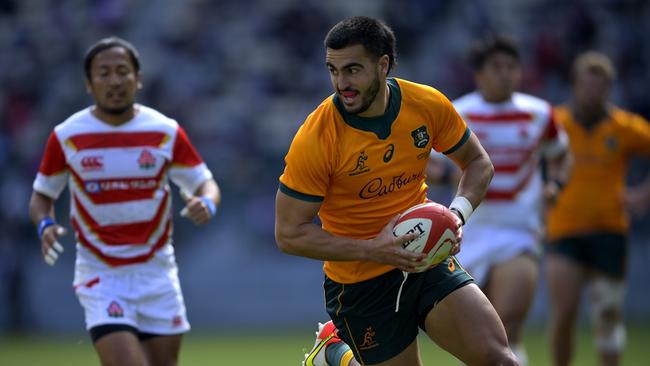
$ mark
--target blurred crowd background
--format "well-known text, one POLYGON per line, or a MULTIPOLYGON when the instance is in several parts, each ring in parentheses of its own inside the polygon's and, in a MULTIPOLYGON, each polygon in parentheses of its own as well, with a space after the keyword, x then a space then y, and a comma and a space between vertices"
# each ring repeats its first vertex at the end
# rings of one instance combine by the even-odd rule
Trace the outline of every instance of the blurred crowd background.
MULTIPOLYGON (((472 41, 489 32, 509 33, 520 42, 524 75, 522 90, 559 104, 569 98, 568 70, 573 57, 584 50, 600 50, 612 57, 619 71, 613 99, 621 106, 650 118, 650 2, 642 0, 565 1, 561 0, 412 0, 394 1, 332 0, 158 1, 136 0, 2 0, 0 10, 0 333, 83 331, 83 315, 72 289, 74 246, 72 234, 64 238, 66 251, 55 267, 46 266, 41 257, 36 232, 28 218, 27 204, 46 138, 52 128, 73 113, 93 103, 85 91, 82 58, 87 47, 104 36, 117 35, 130 41, 140 50, 144 83, 138 100, 180 121, 215 175, 223 191, 223 204, 215 221, 206 227, 197 228, 175 214, 175 244, 190 320, 196 330, 256 329, 274 327, 311 327, 315 321, 324 319, 321 262, 279 254, 273 238, 274 198, 284 156, 292 137, 308 113, 332 92, 324 62, 323 38, 331 26, 348 15, 367 15, 383 19, 397 32, 398 64, 393 75, 434 86, 453 99, 472 89, 472 75, 465 58, 472 41)), ((650 275, 650 217, 635 218, 629 267, 630 285, 627 298, 628 319, 638 319, 650 325, 650 296, 642 289, 650 275)), ((541 284, 530 323, 545 323, 545 286, 541 284)), ((59 201, 57 216, 67 224, 68 197, 64 195, 59 201)), ((645 163, 635 163, 630 181, 645 176, 645 163)), ((183 206, 176 198, 175 211, 183 206)))

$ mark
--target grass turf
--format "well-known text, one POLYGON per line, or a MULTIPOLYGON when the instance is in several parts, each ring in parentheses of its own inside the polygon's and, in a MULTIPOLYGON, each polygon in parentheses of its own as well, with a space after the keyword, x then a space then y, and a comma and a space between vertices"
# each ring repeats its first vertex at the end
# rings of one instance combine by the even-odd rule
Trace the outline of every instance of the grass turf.
MULTIPOLYGON (((185 337, 181 352, 180 365, 256 365, 281 366, 300 365, 302 350, 311 348, 313 340, 311 333, 301 331, 301 333, 264 333, 257 335, 235 333, 228 335, 191 334, 185 337)), ((0 338, 0 365, 13 365, 30 366, 34 365, 63 366, 78 366, 97 365, 98 361, 89 339, 85 334, 77 337, 68 336, 30 337, 11 337, 7 336, 0 338)), ((648 348, 650 341, 650 327, 630 329, 628 333, 628 344, 623 360, 623 366, 633 366, 646 364, 649 355, 648 348)), ((542 330, 529 329, 526 333, 525 339, 531 365, 550 365, 547 338, 542 330)), ((449 366, 458 366, 458 362, 422 336, 419 341, 424 365, 449 366)), ((584 329, 578 336, 574 366, 592 366, 597 364, 596 359, 589 335, 584 329)))

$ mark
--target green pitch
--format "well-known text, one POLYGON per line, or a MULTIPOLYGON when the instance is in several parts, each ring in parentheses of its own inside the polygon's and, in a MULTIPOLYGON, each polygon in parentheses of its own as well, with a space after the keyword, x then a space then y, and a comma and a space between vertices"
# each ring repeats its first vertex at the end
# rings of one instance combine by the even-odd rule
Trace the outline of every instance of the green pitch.
MULTIPOLYGON (((222 365, 252 365, 283 366, 300 365, 302 349, 311 348, 313 340, 310 332, 306 330, 300 333, 267 333, 263 335, 234 334, 230 335, 203 335, 195 334, 186 337, 181 352, 181 365, 189 366, 222 365)), ((59 366, 86 366, 99 364, 87 336, 82 335, 77 338, 54 336, 43 338, 12 338, 8 337, 0 338, 0 365, 9 365, 34 366, 38 365, 59 366)), ((622 365, 632 366, 646 364, 649 353, 647 348, 650 343, 650 327, 631 329, 628 334, 628 345, 622 365)), ((531 365, 550 365, 545 334, 540 330, 529 330, 525 336, 531 365)), ((458 366, 457 362, 424 338, 419 339, 424 365, 449 366, 458 366)), ((575 366, 592 366, 597 364, 589 336, 584 330, 579 335, 575 366)))

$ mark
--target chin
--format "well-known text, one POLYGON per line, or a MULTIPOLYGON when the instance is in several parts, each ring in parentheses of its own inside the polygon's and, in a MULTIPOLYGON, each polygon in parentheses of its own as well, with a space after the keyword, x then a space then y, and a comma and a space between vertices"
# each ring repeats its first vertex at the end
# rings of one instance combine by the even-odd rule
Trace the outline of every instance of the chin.
POLYGON ((121 106, 112 106, 108 107, 106 106, 99 106, 100 109, 107 114, 118 115, 122 114, 126 112, 133 107, 133 103, 130 104, 121 106))
POLYGON ((344 109, 347 110, 345 111, 351 114, 356 114, 361 112, 361 106, 350 106, 344 105, 344 109))

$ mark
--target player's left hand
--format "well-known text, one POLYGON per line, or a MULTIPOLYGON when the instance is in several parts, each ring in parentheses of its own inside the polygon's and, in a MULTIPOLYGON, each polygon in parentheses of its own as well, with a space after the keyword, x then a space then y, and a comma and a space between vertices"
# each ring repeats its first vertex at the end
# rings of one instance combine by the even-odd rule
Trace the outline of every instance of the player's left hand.
POLYGON ((634 217, 640 217, 644 215, 647 211, 650 204, 650 189, 643 185, 639 185, 632 187, 627 187, 624 195, 623 200, 624 206, 629 214, 634 217))
POLYGON ((561 184, 554 180, 552 180, 545 183, 543 187, 542 195, 544 201, 547 206, 552 206, 555 202, 560 193, 562 188, 561 184))
POLYGON ((213 215, 209 208, 207 204, 202 197, 193 196, 188 198, 186 202, 186 206, 181 210, 180 215, 189 219, 193 221, 195 224, 200 225, 207 223, 211 219, 213 215))
POLYGON ((455 214, 456 219, 457 229, 455 233, 456 239, 450 251, 450 257, 459 253, 461 249, 461 244, 463 236, 463 224, 461 219, 457 215, 459 214, 454 210, 451 211, 455 214))

